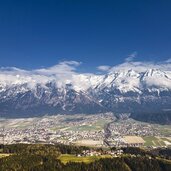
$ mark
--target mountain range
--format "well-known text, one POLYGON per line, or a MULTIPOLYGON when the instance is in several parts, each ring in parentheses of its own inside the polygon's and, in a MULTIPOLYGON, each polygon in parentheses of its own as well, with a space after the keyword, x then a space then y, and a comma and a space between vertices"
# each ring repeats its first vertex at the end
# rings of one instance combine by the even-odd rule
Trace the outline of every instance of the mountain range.
POLYGON ((63 113, 67 114, 86 113, 97 113, 110 111, 115 113, 150 112, 167 111, 171 110, 171 71, 160 68, 149 68, 149 67, 141 69, 136 67, 127 67, 111 70, 106 73, 93 74, 89 73, 77 73, 72 70, 64 73, 59 71, 59 66, 57 66, 59 72, 54 71, 55 67, 48 70, 43 69, 31 71, 22 70, 17 68, 1 68, 0 75, 0 115, 4 117, 27 117, 48 114, 52 114, 63 113))

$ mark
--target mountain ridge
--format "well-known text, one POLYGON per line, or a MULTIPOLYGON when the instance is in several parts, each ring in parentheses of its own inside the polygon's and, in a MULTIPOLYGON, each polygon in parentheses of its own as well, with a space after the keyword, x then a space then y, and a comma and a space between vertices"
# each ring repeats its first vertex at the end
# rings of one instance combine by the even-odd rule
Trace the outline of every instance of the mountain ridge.
POLYGON ((138 71, 130 68, 120 70, 112 71, 106 74, 83 74, 73 73, 68 76, 60 77, 60 74, 45 75, 41 73, 32 73, 15 69, 0 72, 0 102, 1 114, 2 116, 17 115, 28 115, 64 113, 95 113, 107 111, 118 112, 132 112, 144 110, 145 111, 155 111, 169 109, 171 108, 171 72, 158 69, 147 69, 144 71, 138 71))

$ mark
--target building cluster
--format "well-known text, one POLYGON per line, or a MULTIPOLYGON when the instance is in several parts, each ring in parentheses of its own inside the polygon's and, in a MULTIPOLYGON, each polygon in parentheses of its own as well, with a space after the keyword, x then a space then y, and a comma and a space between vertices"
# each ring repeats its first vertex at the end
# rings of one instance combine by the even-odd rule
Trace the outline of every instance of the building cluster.
POLYGON ((104 137, 104 132, 103 127, 98 128, 98 129, 95 127, 97 122, 100 120, 104 121, 108 120, 112 120, 113 115, 110 113, 106 113, 108 114, 90 115, 80 115, 70 116, 66 115, 48 116, 43 118, 35 119, 21 119, 23 120, 19 119, 12 120, 2 121, 4 127, 0 127, 0 143, 4 143, 2 142, 3 140, 5 144, 24 143, 56 143, 71 144, 80 140, 89 139, 96 141, 103 141, 104 137))
POLYGON ((125 118, 116 121, 114 115, 111 113, 105 113, 107 114, 89 115, 82 115, 84 114, 76 115, 66 115, 46 116, 41 118, 23 119, 17 119, 13 120, 1 121, 1 123, 5 123, 4 127, 0 127, 0 143, 10 144, 19 143, 60 143, 68 145, 72 144, 79 145, 103 147, 114 146, 118 147, 123 146, 140 146, 144 144, 144 140, 139 137, 148 136, 160 136, 159 132, 153 127, 149 124, 144 124, 139 122, 135 122, 127 117, 126 121, 125 118), (127 136, 132 136, 130 137, 124 138, 127 136))
POLYGON ((92 156, 96 156, 109 155, 113 157, 117 157, 122 155, 123 154, 123 150, 122 149, 110 150, 101 151, 93 149, 89 149, 91 150, 83 150, 81 154, 77 154, 78 157, 83 157, 92 156))
POLYGON ((153 126, 149 124, 145 124, 140 122, 136 122, 131 119, 126 119, 128 120, 121 120, 117 122, 112 123, 109 128, 113 136, 121 135, 125 136, 123 135, 128 135, 145 136, 159 136, 160 134, 153 126))

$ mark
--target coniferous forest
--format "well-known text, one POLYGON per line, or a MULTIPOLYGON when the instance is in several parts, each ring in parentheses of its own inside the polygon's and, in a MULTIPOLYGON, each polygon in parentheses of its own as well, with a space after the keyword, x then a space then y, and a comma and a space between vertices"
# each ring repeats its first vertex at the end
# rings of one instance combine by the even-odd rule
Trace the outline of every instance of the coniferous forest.
MULTIPOLYGON (((36 144, 32 145, 20 144, 10 145, 0 146, 1 150, 1 153, 8 153, 10 156, 0 158, 0 171, 171 171, 171 149, 164 149, 146 150, 138 148, 124 148, 123 150, 124 152, 122 156, 118 157, 104 158, 88 163, 81 162, 79 163, 73 162, 69 162, 65 164, 60 161, 58 157, 62 154, 74 154, 76 155, 80 153, 84 150, 88 150, 91 148, 85 147, 79 147, 63 145, 59 144, 55 145, 44 145, 36 144)), ((99 150, 104 150, 102 149, 96 149, 99 150)))

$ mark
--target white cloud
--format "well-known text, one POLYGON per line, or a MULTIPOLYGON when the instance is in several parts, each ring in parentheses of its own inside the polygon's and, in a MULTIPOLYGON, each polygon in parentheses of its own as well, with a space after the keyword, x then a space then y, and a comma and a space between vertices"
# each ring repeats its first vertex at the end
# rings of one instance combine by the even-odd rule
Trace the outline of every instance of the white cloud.
POLYGON ((143 72, 149 69, 159 69, 165 71, 171 71, 171 63, 161 62, 156 63, 152 62, 126 62, 121 64, 111 67, 112 68, 108 71, 111 72, 119 70, 127 70, 132 69, 139 72, 143 72))
POLYGON ((130 62, 134 60, 135 57, 136 59, 137 53, 135 50, 133 53, 128 56, 125 60, 125 62, 130 62))
POLYGON ((44 76, 48 76, 48 79, 56 80, 56 82, 59 87, 65 85, 67 83, 71 83, 73 79, 74 76, 78 74, 76 70, 77 70, 77 68, 81 63, 82 62, 72 61, 62 61, 64 62, 60 62, 56 65, 48 68, 39 69, 31 71, 35 74, 44 75, 44 76))
POLYGON ((72 73, 76 71, 76 67, 80 65, 82 63, 75 61, 63 61, 56 65, 48 68, 46 68, 34 70, 32 71, 34 72, 47 75, 51 75, 56 74, 54 75, 61 74, 68 74, 72 73))
MULTIPOLYGON (((77 70, 77 68, 81 63, 82 62, 72 61, 62 61, 64 62, 60 62, 56 65, 51 67, 38 69, 34 70, 25 70, 19 69, 14 67, 0 68, 0 84, 20 84, 27 83, 32 87, 33 87, 38 83, 45 85, 45 83, 49 82, 50 81, 55 81, 58 86, 65 86, 66 83, 73 83, 77 88, 78 89, 82 89, 83 87, 87 87, 91 84, 95 85, 93 81, 94 79, 96 84, 99 80, 103 79, 103 74, 85 73, 80 74, 77 70)), ((169 71, 170 74, 171 72, 171 65, 170 58, 169 60, 161 62, 153 63, 155 62, 125 62, 121 64, 112 67, 107 65, 98 66, 97 69, 103 71, 105 71, 109 73, 111 72, 115 72, 119 70, 128 70, 132 69, 138 72, 143 72, 147 70, 148 69, 159 69, 163 71, 169 71)))
POLYGON ((165 61, 167 63, 171 63, 171 58, 165 61))
POLYGON ((29 83, 29 85, 33 88, 36 83, 40 83, 43 84, 49 82, 47 81, 55 80, 58 86, 61 86, 66 84, 67 83, 71 82, 71 81, 73 78, 73 76, 78 74, 76 71, 77 67, 82 63, 75 61, 63 61, 54 66, 47 68, 38 69, 34 70, 23 70, 13 67, 6 67, 0 68, 0 82, 5 82, 9 84, 14 84, 19 83, 23 84, 24 83, 29 83))
POLYGON ((103 66, 98 66, 97 69, 101 71, 109 71, 111 67, 107 65, 101 65, 103 66))

